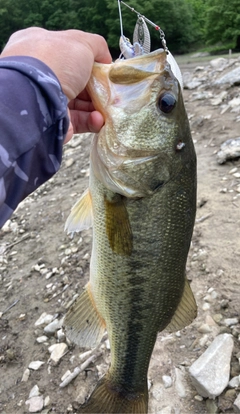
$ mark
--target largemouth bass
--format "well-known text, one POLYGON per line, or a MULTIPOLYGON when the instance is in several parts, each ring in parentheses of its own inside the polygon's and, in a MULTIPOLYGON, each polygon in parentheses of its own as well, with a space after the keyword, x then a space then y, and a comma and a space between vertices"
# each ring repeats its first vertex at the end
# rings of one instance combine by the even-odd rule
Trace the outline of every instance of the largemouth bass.
POLYGON ((66 315, 65 326, 67 336, 81 347, 92 347, 98 344, 106 328, 109 336, 111 351, 111 365, 109 371, 99 382, 87 403, 81 408, 80 413, 147 413, 148 405, 147 373, 150 359, 158 332, 167 328, 171 331, 182 329, 196 317, 196 304, 185 274, 186 262, 194 225, 196 205, 196 157, 179 83, 173 74, 164 50, 160 49, 149 54, 110 64, 95 64, 88 88, 95 107, 104 115, 105 124, 98 135, 93 139, 90 158, 90 177, 89 188, 73 208, 65 226, 69 232, 79 231, 93 225, 93 242, 90 269, 90 280, 84 291, 66 315))

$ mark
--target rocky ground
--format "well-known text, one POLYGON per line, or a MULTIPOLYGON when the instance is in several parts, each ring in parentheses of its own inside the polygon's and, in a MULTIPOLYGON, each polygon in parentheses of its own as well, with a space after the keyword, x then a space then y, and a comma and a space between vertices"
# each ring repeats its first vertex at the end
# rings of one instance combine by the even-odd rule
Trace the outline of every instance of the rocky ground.
MULTIPOLYGON (((240 159, 236 158, 219 165, 217 155, 223 141, 240 137, 240 59, 220 60, 210 63, 205 61, 200 64, 189 62, 182 65, 185 86, 184 95, 198 158, 198 206, 196 223, 187 268, 187 273, 198 304, 198 316, 191 326, 174 334, 159 334, 152 357, 149 372, 150 413, 168 414, 240 412, 238 397, 240 390, 240 316, 239 312, 240 282, 240 159), (217 357, 217 347, 212 352, 215 366, 209 370, 211 359, 201 362, 205 392, 193 386, 190 374, 192 365, 208 348, 218 334, 232 334, 220 336, 227 343, 217 357), (221 394, 214 399, 208 399, 211 385, 216 394, 218 386, 222 387, 221 394), (230 72, 232 76, 224 80, 223 76, 230 72), (228 384, 228 370, 232 381, 228 384), (221 355, 227 356, 224 363, 221 355)), ((66 146, 62 167, 58 174, 23 202, 0 234, 0 413, 21 414, 31 412, 66 414, 77 413, 79 406, 107 368, 110 360, 109 341, 103 341, 98 349, 88 353, 68 342, 61 328, 62 319, 66 310, 89 278, 89 261, 91 246, 91 231, 86 231, 71 240, 63 231, 65 221, 71 207, 88 185, 89 151, 90 137, 77 136, 66 146)))

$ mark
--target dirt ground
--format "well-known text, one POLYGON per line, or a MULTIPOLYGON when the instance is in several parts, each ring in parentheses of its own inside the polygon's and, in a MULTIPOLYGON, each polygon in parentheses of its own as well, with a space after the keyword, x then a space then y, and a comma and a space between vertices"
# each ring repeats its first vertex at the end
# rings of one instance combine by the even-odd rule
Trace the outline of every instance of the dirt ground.
MULTIPOLYGON (((56 366, 49 361, 49 346, 57 342, 56 332, 40 344, 35 340, 45 334, 43 325, 34 326, 40 315, 45 312, 61 319, 74 295, 80 291, 89 278, 89 262, 91 247, 91 231, 86 231, 71 240, 64 232, 64 223, 72 206, 88 185, 89 151, 90 137, 77 136, 65 148, 64 159, 59 173, 22 203, 12 217, 9 230, 0 232, 0 309, 2 315, 0 319, 0 413, 13 414, 29 413, 29 409, 25 403, 33 386, 38 385, 40 394, 45 398, 45 406, 41 412, 45 414, 53 412, 59 414, 74 413, 96 383, 100 374, 106 370, 109 362, 109 349, 103 344, 101 356, 65 388, 60 388, 61 378, 68 369, 72 370, 80 364, 79 354, 85 352, 70 344, 64 355, 56 366), (31 362, 39 360, 45 363, 37 370, 30 369, 30 375, 27 381, 22 381, 23 374, 31 362)), ((189 116, 198 159, 198 205, 197 216, 187 269, 187 274, 198 304, 198 317, 191 326, 176 334, 159 336, 152 357, 149 373, 150 400, 149 412, 154 413, 174 414, 218 412, 210 409, 207 400, 199 396, 191 383, 187 369, 206 349, 216 332, 231 332, 231 329, 221 324, 219 313, 224 318, 239 317, 240 255, 240 194, 237 190, 240 178, 234 176, 231 170, 240 172, 240 159, 234 159, 221 166, 217 163, 216 152, 225 140, 240 136, 240 122, 236 122, 236 113, 228 111, 222 113, 221 105, 213 106, 209 100, 193 100, 193 90, 184 90, 185 103, 189 116), (207 321, 213 321, 215 331, 205 334, 198 328, 207 321), (162 375, 172 376, 173 384, 168 389, 163 386, 162 375), (207 296, 213 291, 217 293, 211 301, 207 296)), ((214 402, 220 412, 233 412, 232 403, 239 391, 229 397, 225 392, 214 402)), ((231 364, 231 376, 239 375, 240 369, 238 361, 240 346, 238 338, 234 337, 235 344, 231 364)), ((181 70, 192 72, 197 64, 185 63, 181 70)), ((231 96, 236 95, 239 87, 235 86, 228 91, 231 96)), ((209 62, 201 62, 202 67, 209 62)))

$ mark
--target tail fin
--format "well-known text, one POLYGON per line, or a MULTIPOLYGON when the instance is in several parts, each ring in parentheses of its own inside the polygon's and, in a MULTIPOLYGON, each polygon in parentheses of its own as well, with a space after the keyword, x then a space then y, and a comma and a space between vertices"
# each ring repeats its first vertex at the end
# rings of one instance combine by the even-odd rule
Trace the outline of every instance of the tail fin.
POLYGON ((148 410, 148 395, 147 384, 144 392, 140 393, 132 393, 127 391, 120 386, 113 386, 106 376, 100 380, 95 389, 91 395, 89 399, 85 404, 80 407, 79 413, 89 413, 93 414, 100 413, 102 414, 107 413, 119 413, 123 414, 127 413, 138 414, 147 414, 148 410))

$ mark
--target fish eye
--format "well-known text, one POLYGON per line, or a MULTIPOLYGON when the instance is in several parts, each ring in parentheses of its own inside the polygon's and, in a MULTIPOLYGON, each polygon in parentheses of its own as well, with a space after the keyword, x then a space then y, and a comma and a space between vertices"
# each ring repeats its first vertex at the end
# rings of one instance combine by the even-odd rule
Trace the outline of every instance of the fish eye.
POLYGON ((166 92, 161 95, 160 96, 158 100, 158 106, 161 111, 165 113, 170 113, 174 108, 176 104, 176 98, 170 93, 166 92))

